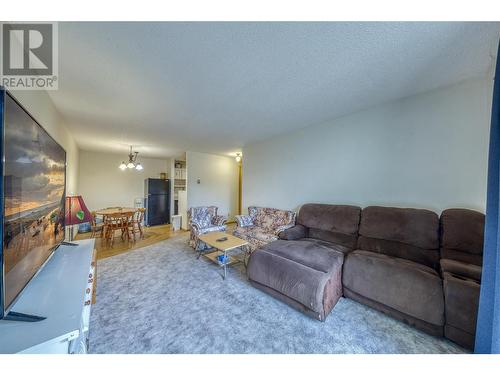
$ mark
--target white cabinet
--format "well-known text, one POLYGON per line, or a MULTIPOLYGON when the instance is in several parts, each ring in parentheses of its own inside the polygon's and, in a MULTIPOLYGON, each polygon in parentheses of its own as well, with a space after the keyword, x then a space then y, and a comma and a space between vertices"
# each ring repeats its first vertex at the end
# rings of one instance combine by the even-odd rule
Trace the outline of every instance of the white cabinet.
POLYGON ((12 311, 47 317, 44 320, 32 323, 0 320, 0 353, 62 354, 86 353, 88 348, 89 319, 96 278, 96 265, 94 261, 94 239, 74 241, 80 245, 76 247, 63 245, 58 248, 40 271, 29 283, 13 306, 12 311))

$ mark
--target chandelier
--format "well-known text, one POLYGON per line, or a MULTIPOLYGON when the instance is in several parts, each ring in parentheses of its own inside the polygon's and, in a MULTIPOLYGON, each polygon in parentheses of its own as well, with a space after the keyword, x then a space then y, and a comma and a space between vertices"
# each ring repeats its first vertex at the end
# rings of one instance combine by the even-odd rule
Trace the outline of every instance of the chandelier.
POLYGON ((123 171, 127 169, 135 169, 139 171, 143 170, 143 166, 139 163, 137 161, 138 152, 133 152, 132 150, 132 146, 130 146, 130 152, 128 156, 129 159, 127 164, 123 161, 120 165, 119 168, 123 171))

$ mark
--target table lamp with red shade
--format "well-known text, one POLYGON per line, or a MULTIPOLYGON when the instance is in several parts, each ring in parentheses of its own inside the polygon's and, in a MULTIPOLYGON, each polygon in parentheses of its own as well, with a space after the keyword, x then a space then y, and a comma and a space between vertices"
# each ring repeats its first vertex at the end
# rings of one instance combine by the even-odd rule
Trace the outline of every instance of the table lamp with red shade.
MULTIPOLYGON (((65 226, 70 226, 70 241, 73 241, 73 226, 76 225, 92 221, 92 216, 86 206, 82 196, 76 195, 78 196, 66 196, 65 207, 65 226)), ((66 244, 77 245, 72 243, 64 243, 66 244)))

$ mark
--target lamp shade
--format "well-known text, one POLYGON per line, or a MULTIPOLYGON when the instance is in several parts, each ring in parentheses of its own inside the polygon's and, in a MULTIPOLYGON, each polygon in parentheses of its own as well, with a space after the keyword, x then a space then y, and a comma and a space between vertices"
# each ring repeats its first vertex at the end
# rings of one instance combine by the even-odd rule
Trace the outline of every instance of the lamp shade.
POLYGON ((92 216, 85 204, 83 200, 82 196, 67 196, 65 206, 65 225, 72 225, 84 223, 92 221, 92 216))

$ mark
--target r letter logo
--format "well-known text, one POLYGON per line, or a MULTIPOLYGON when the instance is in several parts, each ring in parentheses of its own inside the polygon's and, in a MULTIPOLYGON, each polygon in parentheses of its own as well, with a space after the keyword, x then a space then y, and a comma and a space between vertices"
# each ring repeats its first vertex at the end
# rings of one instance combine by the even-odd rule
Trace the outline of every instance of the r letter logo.
POLYGON ((36 89, 51 90, 57 89, 57 24, 53 23, 2 23, 1 31, 2 51, 1 63, 2 63, 0 84, 8 89, 27 89, 32 90, 36 89))

